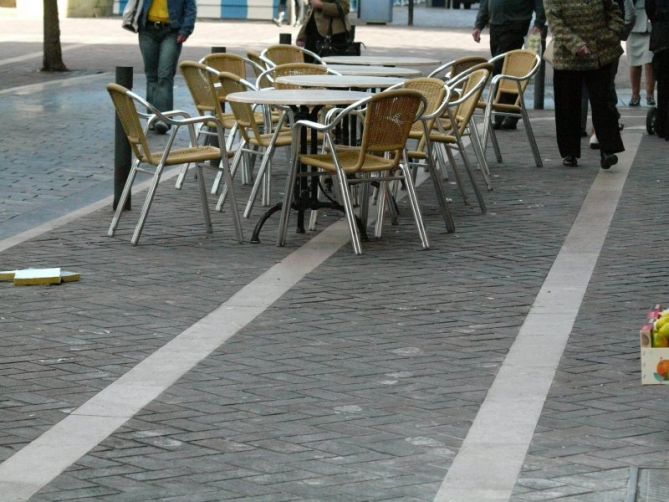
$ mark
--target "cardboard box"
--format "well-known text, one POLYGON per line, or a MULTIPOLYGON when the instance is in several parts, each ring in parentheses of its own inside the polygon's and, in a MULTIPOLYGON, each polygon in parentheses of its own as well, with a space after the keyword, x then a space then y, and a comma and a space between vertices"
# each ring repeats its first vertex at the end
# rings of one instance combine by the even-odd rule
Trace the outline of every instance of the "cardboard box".
POLYGON ((640 331, 641 371, 642 385, 658 384, 669 385, 669 347, 652 347, 652 340, 653 326, 655 321, 659 316, 663 309, 660 305, 656 305, 647 315, 647 319, 640 331))

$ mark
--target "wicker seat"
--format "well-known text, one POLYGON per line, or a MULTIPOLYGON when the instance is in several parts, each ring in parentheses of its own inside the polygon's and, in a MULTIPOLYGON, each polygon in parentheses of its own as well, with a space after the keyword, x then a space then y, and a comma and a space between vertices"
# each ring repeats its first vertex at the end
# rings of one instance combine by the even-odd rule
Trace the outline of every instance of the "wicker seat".
POLYGON ((487 137, 491 138, 497 161, 501 163, 502 158, 498 140, 492 126, 495 116, 522 118, 537 168, 543 166, 541 158, 524 102, 524 93, 531 79, 540 68, 541 58, 533 50, 519 49, 510 51, 492 58, 489 62, 494 64, 501 60, 502 64, 501 73, 492 77, 489 96, 485 111, 484 129, 482 142, 485 150, 487 143, 487 137))
MULTIPOLYGON (((217 161, 226 181, 231 181, 228 159, 225 146, 217 147, 209 145, 203 146, 197 145, 196 126, 204 123, 215 126, 220 143, 224 145, 222 124, 216 116, 203 116, 191 118, 185 112, 161 112, 142 98, 122 86, 110 83, 107 88, 115 107, 118 116, 136 159, 133 163, 108 231, 108 236, 113 236, 131 191, 137 172, 151 173, 153 178, 131 239, 133 246, 138 243, 148 213, 165 166, 180 164, 194 164, 199 168, 198 178, 202 207, 207 233, 212 231, 211 221, 209 213, 207 194, 204 181, 203 164, 212 161, 217 161), (141 123, 141 117, 151 121, 160 120, 173 127, 164 149, 152 150, 141 123), (183 126, 189 129, 190 146, 183 148, 173 148, 177 134, 183 126), (148 110, 151 115, 138 112, 137 105, 148 110)), ((234 192, 230 191, 230 204, 238 240, 244 240, 234 192)))
MULTIPOLYGON (((350 185, 362 183, 367 187, 371 181, 380 182, 384 185, 393 180, 404 180, 423 249, 428 248, 429 244, 419 207, 412 176, 408 165, 401 162, 411 127, 425 108, 425 99, 418 91, 401 89, 383 92, 364 99, 342 110, 330 113, 324 125, 305 120, 296 122, 295 128, 309 127, 325 134, 326 153, 297 155, 293 160, 286 187, 279 227, 279 245, 285 244, 288 220, 293 194, 293 187, 296 177, 301 174, 311 176, 315 173, 298 173, 298 165, 317 168, 335 176, 345 211, 354 253, 359 255, 362 251, 360 237, 349 189, 350 185), (360 147, 335 145, 334 130, 339 123, 352 113, 357 112, 362 106, 366 107, 362 139, 360 147), (371 174, 378 175, 372 178, 371 174)), ((296 137, 301 136, 297 130, 296 137)), ((365 197, 363 205, 367 202, 365 197)))

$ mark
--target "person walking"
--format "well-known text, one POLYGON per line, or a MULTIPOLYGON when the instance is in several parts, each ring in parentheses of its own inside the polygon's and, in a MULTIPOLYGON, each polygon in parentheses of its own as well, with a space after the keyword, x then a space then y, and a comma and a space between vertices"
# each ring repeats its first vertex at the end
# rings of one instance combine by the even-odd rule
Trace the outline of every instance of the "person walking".
POLYGON ((558 147, 565 166, 576 168, 581 151, 580 117, 582 87, 586 85, 592 111, 592 119, 600 145, 600 166, 606 170, 619 161, 615 154, 624 150, 615 108, 609 102, 612 67, 623 52, 619 39, 623 29, 623 21, 618 5, 610 0, 545 0, 545 7, 548 24, 553 35, 554 52, 553 56, 555 116, 558 147))
MULTIPOLYGON (((542 33, 545 28, 545 18, 543 0, 481 0, 472 34, 474 41, 480 43, 481 31, 489 25, 490 41, 490 50, 493 57, 511 50, 522 48, 534 13, 534 24, 531 34, 542 33)), ((494 129, 516 129, 517 117, 495 117, 494 129)), ((502 60, 496 62, 493 74, 501 73, 502 60)), ((515 101, 516 96, 512 95, 510 102, 515 101)))
POLYGON ((655 130, 656 135, 669 141, 669 0, 645 0, 645 8, 647 15, 651 22, 651 33, 649 47, 653 54, 653 64, 654 76, 657 81, 657 104, 655 130))
MULTIPOLYGON (((148 102, 155 106, 161 111, 173 110, 173 96, 174 78, 182 45, 193 32, 196 16, 196 0, 144 0, 142 10, 138 24, 138 33, 139 45, 143 60, 146 79, 146 98, 148 102)), ((159 121, 154 124, 155 131, 160 134, 165 134, 169 129, 169 125, 159 121)))
POLYGON ((350 4, 349 0, 309 0, 309 6, 305 16, 305 20, 296 38, 296 45, 303 47, 315 53, 319 53, 319 48, 320 42, 330 35, 333 46, 345 46, 346 42, 347 33, 351 28, 347 17, 350 10, 350 4))
POLYGON ((632 95, 628 105, 632 107, 639 106, 641 102, 640 90, 641 84, 642 72, 645 72, 646 105, 651 106, 655 106, 654 94, 655 82, 653 74, 652 61, 653 56, 649 49, 650 37, 650 32, 648 20, 645 9, 645 0, 636 0, 634 6, 634 24, 627 40, 626 45, 628 61, 630 66, 630 78, 632 91, 632 95))

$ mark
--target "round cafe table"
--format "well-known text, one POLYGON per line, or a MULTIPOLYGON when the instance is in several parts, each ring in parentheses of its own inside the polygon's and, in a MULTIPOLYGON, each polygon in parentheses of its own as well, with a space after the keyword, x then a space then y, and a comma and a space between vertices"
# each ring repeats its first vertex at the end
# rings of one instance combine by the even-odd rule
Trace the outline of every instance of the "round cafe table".
MULTIPOLYGON (((227 101, 253 104, 283 106, 288 106, 294 114, 294 121, 305 119, 317 121, 319 110, 324 106, 348 105, 370 96, 370 93, 357 91, 324 89, 268 89, 259 91, 249 91, 227 94, 227 101)), ((304 216, 306 209, 334 208, 343 211, 343 207, 339 204, 331 201, 323 202, 318 199, 318 183, 313 178, 309 187, 305 176, 297 176, 292 188, 294 195, 291 208, 298 212, 297 225, 298 233, 305 233, 304 216)), ((265 221, 277 211, 281 212, 277 245, 282 246, 286 243, 282 241, 282 231, 288 216, 288 208, 283 208, 283 203, 278 203, 266 211, 256 225, 251 238, 251 242, 259 242, 259 234, 265 221)), ((303 135, 301 143, 304 151, 300 153, 307 153, 306 129, 302 128, 303 135)), ((314 130, 311 143, 313 153, 317 153, 317 143, 314 130)), ((290 156, 299 154, 294 151, 290 156)), ((304 173, 300 165, 300 172, 304 173)))
POLYGON ((422 76, 422 72, 418 69, 389 66, 361 65, 351 65, 329 64, 328 63, 327 68, 331 69, 343 75, 353 76, 357 75, 364 76, 377 76, 400 77, 410 78, 422 76))
POLYGON ((437 66, 442 62, 436 59, 410 56, 372 56, 366 55, 364 56, 327 56, 322 59, 327 64, 360 65, 400 66, 437 66))
POLYGON ((327 74, 323 75, 295 75, 276 77, 276 83, 294 85, 304 87, 339 88, 354 89, 384 89, 404 82, 406 78, 391 77, 338 75, 327 74))

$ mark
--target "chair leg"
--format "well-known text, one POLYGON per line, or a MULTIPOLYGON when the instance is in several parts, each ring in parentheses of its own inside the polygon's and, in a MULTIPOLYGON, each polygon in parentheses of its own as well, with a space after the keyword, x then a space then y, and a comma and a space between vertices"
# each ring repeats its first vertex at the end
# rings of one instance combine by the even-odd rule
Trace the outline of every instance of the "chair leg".
POLYGON ((256 175, 255 181, 252 187, 251 193, 245 208, 244 214, 244 218, 249 218, 259 191, 261 187, 264 183, 264 179, 267 174, 267 170, 273 151, 272 144, 270 147, 266 149, 262 159, 260 167, 256 175))
MULTIPOLYGON (((232 181, 239 167, 243 152, 245 144, 243 141, 239 148, 235 153, 230 171, 230 177, 232 181)), ((227 184, 223 186, 216 207, 216 211, 221 211, 224 203, 227 196, 228 188, 227 184)), ((224 176, 225 174, 223 171, 222 173, 224 176)), ((227 163, 227 157, 226 160, 227 163)))
POLYGON ((130 171, 119 200, 107 234, 109 237, 113 237, 122 213, 126 204, 126 202, 130 194, 132 186, 136 177, 138 167, 140 162, 139 160, 135 160, 130 171))
POLYGON ((494 152, 495 154, 496 160, 499 164, 503 162, 501 151, 497 137, 496 133, 495 133, 494 129, 491 128, 489 132, 490 132, 491 144, 492 142, 494 152))
POLYGON ((490 172, 480 141, 477 129, 476 124, 470 122, 469 130, 472 146, 483 178, 489 191, 493 190, 493 189, 490 177, 490 172))
POLYGON ((233 183, 231 169, 227 156, 221 158, 221 167, 223 170, 223 174, 225 185, 228 189, 230 204, 230 209, 232 213, 233 221, 236 231, 237 238, 240 243, 244 241, 242 227, 233 183))
POLYGON ((382 237, 382 232, 383 228, 385 211, 387 200, 391 196, 387 181, 381 181, 377 193, 376 203, 377 207, 377 213, 374 231, 374 237, 378 239, 382 237))
POLYGON ((524 106, 521 106, 521 113, 526 131, 527 136, 531 146, 535 161, 536 167, 543 167, 543 164, 530 121, 524 106))
MULTIPOLYGON (((285 192, 280 215, 278 232, 277 237, 277 246, 285 246, 287 233, 288 223, 292 202, 294 187, 297 176, 297 172, 299 168, 299 155, 294 153, 287 177, 285 192)), ((295 146, 295 151, 299 151, 299 139, 298 141, 299 135, 294 130, 293 135, 293 143, 295 146)))
POLYGON ((162 162, 156 168, 151 185, 147 193, 143 206, 141 210, 139 219, 137 223, 130 242, 134 245, 138 243, 144 224, 152 203, 162 172, 164 165, 162 162))
POLYGON ((455 223, 447 201, 441 177, 435 168, 433 156, 431 153, 432 148, 431 143, 427 146, 428 152, 426 166, 433 183, 442 218, 444 219, 445 225, 448 233, 453 233, 455 230, 455 223))
POLYGON ((202 165, 198 163, 197 167, 198 171, 198 183, 201 197, 203 217, 204 217, 205 225, 207 233, 212 233, 213 231, 209 209, 208 202, 208 193, 205 185, 204 174, 204 169, 202 165))
POLYGON ((423 249, 429 249, 429 241, 422 217, 414 184, 411 178, 411 172, 405 164, 401 164, 399 169, 402 169, 406 186, 407 193, 412 209, 419 236, 423 249))
POLYGON ((359 232, 358 230, 350 194, 347 178, 343 170, 339 170, 336 177, 339 184, 342 195, 342 201, 344 206, 352 243, 353 250, 356 255, 362 254, 362 250, 359 232))
POLYGON ((470 163, 463 144, 462 139, 456 127, 454 131, 458 145, 461 157, 462 157, 464 166, 469 179, 480 207, 482 213, 485 214, 487 210, 484 198, 478 187, 477 183, 471 168, 471 163, 470 163))
MULTIPOLYGON (((446 153, 448 158, 449 164, 452 169, 458 190, 462 196, 463 202, 466 206, 470 204, 469 200, 464 189, 464 186, 458 170, 457 165, 450 146, 446 145, 442 145, 442 147, 446 153)), ((443 151, 442 154, 442 162, 446 163, 443 160, 443 151)))

